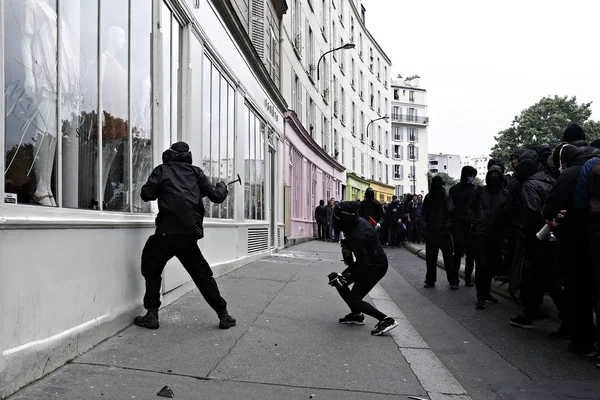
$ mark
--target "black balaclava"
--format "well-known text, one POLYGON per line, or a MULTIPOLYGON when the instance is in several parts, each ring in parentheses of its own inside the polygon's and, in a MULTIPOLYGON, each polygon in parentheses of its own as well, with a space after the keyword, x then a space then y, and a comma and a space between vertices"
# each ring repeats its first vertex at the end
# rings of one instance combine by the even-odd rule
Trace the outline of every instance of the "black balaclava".
POLYGON ((320 200, 319 204, 320 206, 324 206, 324 200, 320 200))
POLYGON ((442 178, 438 175, 437 175, 432 178, 431 187, 431 191, 434 192, 438 192, 444 190, 444 183, 442 178))
POLYGON ((534 159, 528 158, 520 159, 517 166, 517 171, 518 177, 520 182, 524 182, 533 175, 538 172, 539 168, 538 167, 538 163, 534 159))
POLYGON ((464 183, 468 183, 472 184, 474 179, 477 175, 477 171, 474 167, 467 165, 462 168, 460 182, 464 183))
POLYGON ((488 171, 486 178, 486 185, 492 190, 499 190, 502 188, 503 178, 503 171, 501 167, 497 165, 492 165, 488 171))
POLYGON ((579 124, 573 123, 566 128, 564 132, 562 137, 562 141, 572 144, 575 142, 581 142, 586 140, 585 133, 583 129, 579 124))
POLYGON ((184 142, 177 142, 172 144, 170 148, 163 152, 162 157, 163 163, 176 162, 180 162, 190 164, 192 164, 192 155, 189 149, 189 145, 184 142))
POLYGON ((366 189, 365 194, 365 199, 370 200, 374 199, 375 198, 375 194, 374 190, 370 187, 366 189))
POLYGON ((342 201, 334 210, 333 221, 334 229, 347 233, 358 221, 359 217, 358 212, 360 205, 360 203, 356 201, 342 201))

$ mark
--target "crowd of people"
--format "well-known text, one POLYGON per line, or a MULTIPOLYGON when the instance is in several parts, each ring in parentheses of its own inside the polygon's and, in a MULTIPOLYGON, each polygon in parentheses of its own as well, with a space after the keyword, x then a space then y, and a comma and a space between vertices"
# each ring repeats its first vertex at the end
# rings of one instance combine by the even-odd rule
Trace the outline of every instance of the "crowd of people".
MULTIPOLYGON (((459 289, 459 271, 464 257, 465 261, 464 283, 467 288, 475 286, 477 310, 485 310, 488 305, 499 303, 491 294, 491 281, 496 280, 506 284, 511 295, 522 307, 522 312, 508 321, 513 326, 532 330, 535 321, 548 317, 541 309, 542 300, 547 294, 556 306, 561 322, 559 329, 549 334, 552 339, 570 339, 568 350, 589 357, 598 357, 600 353, 600 139, 589 143, 581 126, 573 123, 564 130, 561 143, 553 149, 547 144, 516 149, 507 160, 492 158, 489 162, 484 186, 473 184, 478 171, 469 165, 462 168, 460 182, 447 190, 441 177, 433 176, 429 193, 423 199, 421 195, 394 196, 392 202, 382 204, 376 201, 373 190, 368 188, 358 214, 377 228, 380 243, 392 247, 400 247, 404 242, 425 243, 427 269, 424 287, 430 289, 436 287, 438 254, 441 250, 450 290, 459 289)), ((315 216, 320 227, 319 238, 326 238, 320 232, 330 232, 326 240, 339 240, 339 235, 326 223, 334 213, 336 202, 331 200, 329 207, 316 207, 315 216)))

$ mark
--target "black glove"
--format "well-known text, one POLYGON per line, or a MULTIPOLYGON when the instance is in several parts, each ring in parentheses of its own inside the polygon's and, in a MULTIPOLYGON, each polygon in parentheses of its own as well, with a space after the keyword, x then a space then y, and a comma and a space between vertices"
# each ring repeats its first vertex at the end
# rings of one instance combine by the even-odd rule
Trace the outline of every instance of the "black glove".
POLYGON ((331 286, 336 287, 341 287, 348 286, 350 283, 351 275, 350 273, 346 273, 342 274, 335 272, 333 272, 328 275, 329 282, 327 283, 331 286))

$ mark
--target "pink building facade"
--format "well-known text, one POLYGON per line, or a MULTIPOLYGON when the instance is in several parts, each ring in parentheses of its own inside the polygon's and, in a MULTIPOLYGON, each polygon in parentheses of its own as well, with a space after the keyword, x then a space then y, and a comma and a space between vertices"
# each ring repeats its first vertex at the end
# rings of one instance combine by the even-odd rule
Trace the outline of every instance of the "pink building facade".
POLYGON ((285 115, 284 130, 285 135, 284 150, 285 220, 286 244, 291 245, 314 238, 317 233, 314 211, 320 200, 326 201, 332 198, 342 200, 345 189, 345 168, 320 147, 302 125, 294 111, 288 110, 285 115))

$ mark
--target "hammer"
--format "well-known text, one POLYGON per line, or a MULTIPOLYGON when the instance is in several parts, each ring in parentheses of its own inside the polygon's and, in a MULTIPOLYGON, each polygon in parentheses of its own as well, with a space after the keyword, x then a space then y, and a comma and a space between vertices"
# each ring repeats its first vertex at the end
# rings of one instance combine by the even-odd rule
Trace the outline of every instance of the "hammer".
POLYGON ((238 179, 235 180, 228 183, 226 183, 226 187, 227 186, 231 185, 237 182, 239 182, 241 186, 242 185, 241 178, 239 174, 237 174, 238 179))

